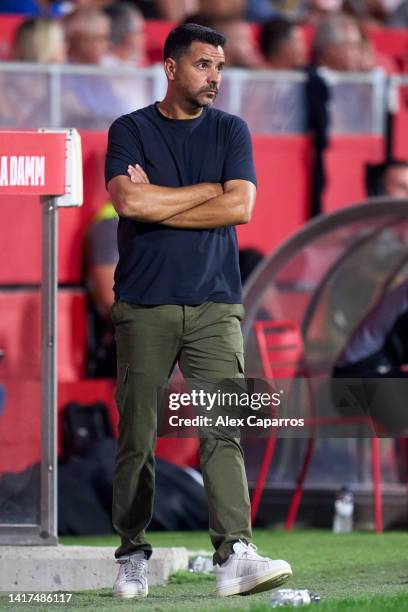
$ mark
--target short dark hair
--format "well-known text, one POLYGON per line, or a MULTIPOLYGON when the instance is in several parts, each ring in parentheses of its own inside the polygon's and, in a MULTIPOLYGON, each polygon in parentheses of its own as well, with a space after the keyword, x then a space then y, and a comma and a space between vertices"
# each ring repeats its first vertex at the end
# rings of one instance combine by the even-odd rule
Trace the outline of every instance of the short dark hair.
POLYGON ((390 158, 390 159, 378 164, 367 163, 365 169, 365 179, 366 191, 368 196, 375 196, 384 195, 385 191, 385 183, 387 172, 392 169, 399 168, 405 169, 408 168, 408 160, 402 159, 390 158))
POLYGON ((192 43, 196 41, 209 44, 215 47, 219 46, 224 47, 226 42, 226 38, 211 28, 192 23, 184 24, 177 27, 170 32, 165 42, 164 49, 164 60, 170 57, 177 60, 187 51, 192 43))
POLYGON ((277 52, 281 43, 289 39, 294 29, 298 24, 295 22, 277 17, 276 18, 272 18, 265 22, 262 27, 260 37, 260 48, 265 58, 268 58, 277 52))
POLYGON ((392 158, 385 165, 384 171, 386 171, 392 168, 407 168, 408 166, 408 160, 392 158))

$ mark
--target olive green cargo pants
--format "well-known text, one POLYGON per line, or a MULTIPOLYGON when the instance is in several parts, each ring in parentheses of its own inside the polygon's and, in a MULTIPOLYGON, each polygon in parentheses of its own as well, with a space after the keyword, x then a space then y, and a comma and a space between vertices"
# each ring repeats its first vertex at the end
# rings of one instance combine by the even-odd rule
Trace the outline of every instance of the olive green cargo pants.
MULTIPOLYGON (((157 388, 167 381, 177 360, 185 377, 213 379, 244 377, 243 344, 240 323, 244 311, 242 305, 209 302, 196 306, 165 305, 143 306, 120 301, 112 306, 112 318, 115 328, 118 364, 117 402, 119 414, 119 433, 113 484, 113 526, 121 537, 121 544, 115 553, 116 558, 142 550, 150 557, 152 548, 145 538, 145 531, 152 517, 154 486, 154 452, 157 434, 157 388)), ((221 434, 216 437, 201 437, 200 442, 200 461, 209 507, 209 534, 215 550, 214 564, 225 560, 231 552, 233 543, 240 539, 251 541, 250 504, 242 450, 238 439, 221 434)))

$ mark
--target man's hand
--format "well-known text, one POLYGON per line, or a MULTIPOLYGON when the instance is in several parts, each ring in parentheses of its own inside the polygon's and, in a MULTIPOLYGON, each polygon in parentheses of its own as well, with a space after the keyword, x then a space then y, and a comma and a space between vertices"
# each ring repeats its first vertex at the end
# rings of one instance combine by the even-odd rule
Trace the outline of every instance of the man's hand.
MULTIPOLYGON (((162 224, 170 227, 194 229, 201 229, 221 227, 243 223, 247 223, 251 217, 255 199, 256 189, 254 185, 248 181, 237 180, 233 181, 228 181, 223 187, 222 198, 217 197, 209 200, 193 208, 162 221, 162 224)), ((148 176, 139 164, 134 165, 129 165, 127 171, 132 183, 137 184, 150 184, 148 176)))
POLYGON ((159 223, 179 213, 195 207, 212 198, 216 198, 224 192, 221 183, 203 183, 182 187, 164 187, 151 184, 146 173, 139 164, 127 166, 127 176, 118 175, 109 180, 107 186, 113 204, 119 216, 133 219, 140 222, 153 223, 159 223))
POLYGON ((129 165, 127 171, 129 175, 130 179, 132 183, 143 183, 148 184, 150 183, 149 179, 143 168, 138 164, 133 165, 135 166, 129 165))
POLYGON ((170 227, 186 229, 209 229, 248 223, 251 218, 255 202, 256 192, 256 187, 251 181, 237 179, 226 181, 223 186, 223 194, 217 197, 211 199, 194 208, 185 211, 163 221, 162 224, 170 227))

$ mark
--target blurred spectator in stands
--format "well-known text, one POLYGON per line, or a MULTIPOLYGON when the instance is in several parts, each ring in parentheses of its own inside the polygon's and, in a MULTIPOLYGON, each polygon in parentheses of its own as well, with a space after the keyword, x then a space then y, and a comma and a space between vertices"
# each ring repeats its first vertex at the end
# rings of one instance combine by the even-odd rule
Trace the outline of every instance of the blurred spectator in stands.
POLYGON ((103 58, 103 65, 110 66, 143 66, 146 64, 145 41, 145 27, 143 15, 136 7, 128 3, 120 3, 111 6, 105 9, 105 13, 109 18, 111 23, 110 38, 111 44, 109 54, 103 58))
POLYGON ((277 17, 270 19, 263 24, 260 37, 260 47, 268 67, 274 70, 294 70, 304 68, 307 63, 307 58, 306 45, 303 32, 299 25, 286 19, 277 17))
POLYGON ((43 17, 53 17, 62 15, 61 4, 59 1, 47 0, 0 0, 0 13, 5 14, 9 13, 12 14, 22 14, 34 17, 42 16, 43 17))
POLYGON ((276 7, 276 5, 281 3, 275 3, 271 0, 247 0, 246 5, 246 10, 245 17, 248 22, 258 23, 262 23, 272 18, 280 16, 280 13, 276 7))
MULTIPOLYGON (((134 78, 117 74, 113 71, 111 75, 101 74, 97 70, 88 74, 74 72, 63 76, 63 88, 64 94, 61 101, 62 111, 61 125, 74 125, 78 128, 89 129, 106 129, 117 115, 128 113, 145 104, 146 100, 145 96, 149 95, 148 88, 144 88, 145 81, 141 80, 141 87, 137 86, 134 78)), ((109 49, 110 31, 110 18, 99 10, 91 8, 82 8, 67 16, 64 21, 68 46, 68 54, 69 62, 75 64, 86 64, 100 66, 109 49)))
POLYGON ((306 14, 306 18, 307 22, 317 26, 320 22, 325 20, 329 16, 338 14, 343 11, 343 0, 308 0, 305 4, 306 14))
MULTIPOLYGON (((163 19, 174 22, 183 22, 190 16, 194 14, 204 14, 212 19, 221 19, 244 16, 246 0, 132 0, 132 3, 140 9, 145 18, 152 19, 163 19)), ((188 23, 195 23, 193 20, 188 23)))
POLYGON ((372 42, 369 37, 364 34, 364 31, 362 34, 361 48, 360 59, 360 71, 368 72, 376 69, 378 64, 377 59, 376 53, 372 42))
POLYGON ((258 68, 264 67, 264 63, 251 25, 239 18, 231 17, 232 18, 214 19, 208 14, 204 13, 196 13, 187 17, 183 23, 195 23, 202 26, 209 27, 222 34, 226 37, 227 41, 225 49, 226 67, 258 68))
POLYGON ((225 36, 227 40, 225 48, 226 67, 257 68, 261 68, 264 63, 256 41, 254 35, 251 25, 245 21, 239 18, 232 17, 213 21, 211 27, 218 32, 225 36))
MULTIPOLYGON (((49 87, 48 78, 42 74, 31 71, 15 72, 5 72, 0 74, 1 105, 1 121, 3 128, 9 126, 13 128, 28 129, 35 125, 49 125, 49 87)), ((25 20, 19 25, 15 33, 11 53, 11 60, 16 61, 39 63, 63 63, 66 58, 66 50, 63 30, 59 22, 43 18, 36 17, 25 20)))
MULTIPOLYGON (((305 132, 306 124, 306 108, 303 85, 295 80, 278 79, 271 74, 271 79, 264 79, 256 82, 256 95, 250 75, 246 85, 242 90, 240 100, 247 120, 253 132, 286 133, 305 132)), ((292 70, 304 68, 306 63, 306 51, 302 32, 297 24, 280 17, 276 17, 267 21, 261 29, 260 42, 260 50, 263 55, 263 63, 253 67, 269 68, 273 70, 292 70)), ((228 94, 228 88, 224 86, 223 96, 228 94)), ((227 37, 227 49, 229 41, 227 37)))
POLYGON ((358 24, 354 18, 341 14, 332 16, 325 18, 317 27, 312 42, 312 59, 314 64, 328 68, 335 71, 360 71, 361 61, 362 35, 358 24))
POLYGON ((387 19, 387 25, 394 28, 408 28, 408 0, 402 0, 401 2, 397 2, 395 10, 391 13, 387 19))
POLYGON ((344 4, 343 11, 357 18, 361 24, 372 26, 383 26, 387 13, 387 8, 384 0, 344 0, 344 4))
POLYGON ((387 162, 380 164, 367 164, 366 169, 366 185, 368 196, 388 196, 392 198, 399 198, 408 199, 408 161, 400 159, 392 159, 387 162))
POLYGON ((201 24, 201 18, 198 22, 190 18, 194 15, 200 15, 212 22, 219 19, 240 18, 244 16, 246 0, 133 0, 143 13, 145 17, 152 18, 159 18, 174 22, 191 23, 197 23, 201 24), (148 5, 151 8, 147 9, 148 5))
POLYGON ((374 51, 365 41, 357 21, 351 16, 341 14, 328 17, 317 26, 312 43, 312 62, 317 68, 319 73, 329 85, 331 93, 331 108, 330 112, 331 128, 335 133, 372 133, 376 115, 374 105, 375 99, 373 94, 374 80, 363 82, 355 82, 343 80, 338 81, 336 72, 357 72, 378 70, 374 64, 374 51))
MULTIPOLYGON (((154 4, 157 12, 157 17, 170 21, 177 22, 182 21, 191 14, 199 12, 200 8, 200 0, 155 0, 154 4)), ((140 5, 147 4, 146 0, 144 2, 140 2, 140 5)), ((152 4, 151 0, 149 3, 152 4)))
POLYGON ((192 13, 198 12, 199 8, 199 0, 126 0, 124 1, 129 2, 139 10, 145 19, 160 19, 177 22, 182 20, 192 13))
POLYGON ((317 25, 328 16, 341 13, 345 13, 357 19, 361 23, 366 25, 379 26, 383 25, 384 21, 389 10, 388 5, 398 3, 399 0, 309 0, 307 10, 307 22, 317 25))
POLYGON ((190 23, 194 23, 201 26, 213 28, 213 20, 208 16, 201 13, 193 13, 185 18, 183 22, 183 23, 187 24, 190 23))
POLYGON ((408 199, 408 161, 402 160, 392 160, 385 166, 382 176, 382 182, 384 194, 393 198, 399 198, 408 199))
POLYGON ((94 8, 80 8, 75 11, 64 18, 64 24, 66 37, 68 48, 68 58, 70 63, 79 64, 86 64, 101 65, 103 57, 107 54, 109 48, 110 32, 110 19, 101 11, 94 8))
POLYGON ((215 21, 227 19, 240 19, 245 16, 246 0, 199 0, 199 12, 210 17, 215 21))
POLYGON ((183 23, 196 23, 205 27, 209 27, 225 36, 227 40, 225 49, 226 67, 254 68, 262 68, 264 63, 251 25, 242 19, 238 10, 235 15, 233 10, 229 16, 226 10, 227 2, 220 4, 220 10, 213 15, 209 10, 211 2, 202 2, 203 8, 199 13, 192 14, 185 19, 183 23))
POLYGON ((65 14, 70 13, 78 9, 90 8, 100 10, 105 10, 108 6, 116 4, 119 0, 72 0, 67 2, 63 1, 63 5, 65 5, 65 14))
POLYGON ((15 33, 12 47, 11 58, 16 61, 22 61, 44 63, 46 64, 51 63, 63 64, 66 60, 66 47, 63 30, 59 22, 43 18, 31 18, 22 22, 18 27, 15 33))

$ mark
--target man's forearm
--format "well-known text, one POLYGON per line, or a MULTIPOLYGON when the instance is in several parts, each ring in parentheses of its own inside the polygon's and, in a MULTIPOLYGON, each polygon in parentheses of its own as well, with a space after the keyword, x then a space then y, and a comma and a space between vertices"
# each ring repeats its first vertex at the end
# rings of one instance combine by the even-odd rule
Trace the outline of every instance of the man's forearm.
POLYGON ((139 221, 160 223, 176 215, 194 208, 209 200, 218 196, 223 192, 221 184, 213 183, 203 183, 179 188, 165 187, 142 183, 135 184, 125 177, 120 177, 122 180, 114 185, 110 184, 117 179, 113 179, 108 186, 115 207, 119 215, 139 221))
POLYGON ((249 222, 248 210, 246 205, 242 198, 231 192, 211 199, 195 207, 183 212, 177 214, 170 218, 163 221, 162 224, 169 227, 189 229, 208 229, 243 224, 249 222))

